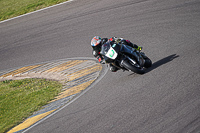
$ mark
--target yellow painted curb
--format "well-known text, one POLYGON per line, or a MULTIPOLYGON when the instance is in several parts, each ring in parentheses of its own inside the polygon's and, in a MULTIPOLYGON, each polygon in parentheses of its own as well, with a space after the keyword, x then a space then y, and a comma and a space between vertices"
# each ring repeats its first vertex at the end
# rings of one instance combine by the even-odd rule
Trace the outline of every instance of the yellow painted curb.
POLYGON ((1 76, 0 77, 6 77, 11 75, 12 76, 22 73, 26 72, 37 67, 41 66, 42 64, 38 65, 36 65, 24 67, 18 69, 8 73, 1 76))
POLYGON ((70 61, 66 63, 64 63, 58 66, 52 68, 44 72, 59 72, 63 70, 67 69, 71 67, 73 67, 86 61, 88 60, 72 60, 74 61, 70 61))
POLYGON ((65 97, 67 97, 71 95, 73 95, 79 93, 83 90, 87 88, 94 80, 91 80, 87 82, 79 85, 77 86, 72 87, 69 89, 65 91, 61 92, 59 96, 55 97, 55 100, 49 101, 52 102, 56 101, 65 97))
POLYGON ((78 71, 68 75, 66 76, 70 79, 67 81, 71 81, 76 79, 80 77, 82 77, 91 73, 102 69, 102 66, 99 64, 94 65, 92 66, 78 71))
POLYGON ((7 132, 9 133, 13 133, 24 129, 27 128, 35 123, 48 115, 55 111, 57 109, 50 111, 36 116, 29 118, 19 125, 15 127, 9 131, 7 132))

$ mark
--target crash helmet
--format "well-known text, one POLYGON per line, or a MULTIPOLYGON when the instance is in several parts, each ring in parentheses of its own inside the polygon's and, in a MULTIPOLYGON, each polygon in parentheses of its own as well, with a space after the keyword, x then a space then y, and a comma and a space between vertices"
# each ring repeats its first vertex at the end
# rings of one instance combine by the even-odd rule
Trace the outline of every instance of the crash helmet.
POLYGON ((94 36, 92 40, 91 41, 91 46, 94 46, 92 47, 97 46, 101 43, 101 37, 97 36, 94 36))

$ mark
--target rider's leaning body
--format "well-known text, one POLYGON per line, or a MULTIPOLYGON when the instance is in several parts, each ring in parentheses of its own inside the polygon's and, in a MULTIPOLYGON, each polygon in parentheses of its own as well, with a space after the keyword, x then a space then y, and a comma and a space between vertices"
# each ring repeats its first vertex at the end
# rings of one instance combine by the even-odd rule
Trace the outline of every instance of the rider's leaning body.
MULTIPOLYGON (((140 46, 136 46, 138 45, 134 44, 128 40, 126 40, 122 38, 113 37, 109 39, 107 38, 100 38, 99 36, 95 36, 91 41, 91 45, 93 49, 93 52, 92 52, 95 58, 97 58, 97 60, 101 63, 105 63, 103 56, 100 54, 101 48, 102 45, 108 41, 112 41, 116 43, 120 43, 126 45, 127 45, 135 49, 136 50, 140 50, 143 48, 140 46)), ((119 69, 111 64, 110 65, 110 70, 113 72, 115 72, 119 69)))

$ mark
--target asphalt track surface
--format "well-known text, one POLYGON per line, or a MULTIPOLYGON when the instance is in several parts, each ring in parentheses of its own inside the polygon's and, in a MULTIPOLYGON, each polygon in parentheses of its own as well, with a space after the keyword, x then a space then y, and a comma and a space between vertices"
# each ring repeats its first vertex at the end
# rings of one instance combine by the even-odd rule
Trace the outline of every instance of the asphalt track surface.
POLYGON ((106 37, 116 36, 126 38, 137 44, 142 46, 145 53, 152 59, 153 63, 152 68, 148 69, 144 75, 139 75, 128 72, 119 71, 115 73, 108 72, 103 79, 83 95, 63 109, 47 119, 41 122, 27 131, 31 133, 43 132, 48 133, 62 132, 73 133, 88 132, 97 133, 114 132, 123 133, 127 132, 134 133, 200 133, 200 45, 200 0, 194 0, 116 0, 76 0, 69 3, 62 5, 0 24, 0 70, 22 66, 41 62, 74 57, 92 57, 91 53, 90 42, 91 38, 95 35, 106 37))

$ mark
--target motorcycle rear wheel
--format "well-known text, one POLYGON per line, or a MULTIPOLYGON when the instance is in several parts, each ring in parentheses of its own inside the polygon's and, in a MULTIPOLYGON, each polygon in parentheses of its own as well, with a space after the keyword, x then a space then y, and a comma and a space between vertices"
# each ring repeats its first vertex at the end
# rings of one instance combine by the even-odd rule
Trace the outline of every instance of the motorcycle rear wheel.
POLYGON ((126 69, 131 70, 131 71, 136 73, 139 74, 144 74, 145 72, 143 68, 137 68, 136 66, 132 65, 128 59, 125 59, 122 63, 122 64, 126 69))

